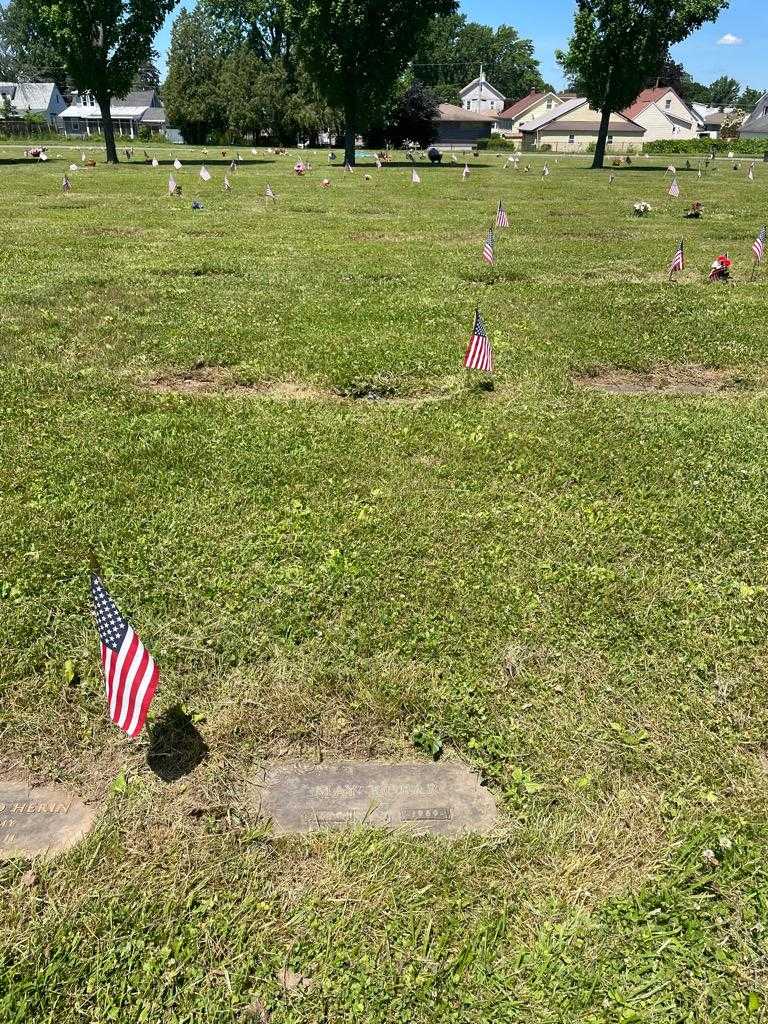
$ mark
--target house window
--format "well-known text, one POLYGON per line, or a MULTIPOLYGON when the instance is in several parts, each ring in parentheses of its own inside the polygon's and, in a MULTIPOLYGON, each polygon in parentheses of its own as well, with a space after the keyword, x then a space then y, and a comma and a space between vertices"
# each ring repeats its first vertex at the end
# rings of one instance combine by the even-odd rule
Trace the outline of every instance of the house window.
POLYGON ((546 103, 546 110, 551 110, 553 106, 553 102, 550 98, 546 103))
POLYGON ((614 137, 612 134, 608 134, 607 137, 607 144, 609 145, 613 144, 613 141, 614 137))
POLYGON ((570 144, 574 144, 575 142, 575 133, 570 133, 568 139, 568 143, 570 144))
POLYGON ((672 104, 671 98, 667 98, 665 102, 665 109, 669 110, 671 107, 671 102, 672 104))
POLYGON ((466 109, 469 110, 471 109, 471 102, 472 101, 468 100, 466 102, 466 109))

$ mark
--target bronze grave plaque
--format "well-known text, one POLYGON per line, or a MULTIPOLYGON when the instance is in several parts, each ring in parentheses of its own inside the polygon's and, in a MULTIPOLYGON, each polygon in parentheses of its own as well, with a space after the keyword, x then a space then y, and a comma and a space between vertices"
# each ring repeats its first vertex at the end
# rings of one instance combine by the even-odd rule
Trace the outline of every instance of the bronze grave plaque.
POLYGON ((73 795, 58 787, 30 787, 24 783, 0 778, 0 861, 20 857, 26 858, 63 851, 71 847, 91 829, 97 813, 73 795))
POLYGON ((355 762, 335 764, 298 764, 268 768, 256 794, 261 816, 271 819, 274 835, 282 835, 342 828, 355 825, 406 829, 420 833, 453 836, 469 833, 487 833, 499 824, 495 802, 476 774, 461 764, 355 762))

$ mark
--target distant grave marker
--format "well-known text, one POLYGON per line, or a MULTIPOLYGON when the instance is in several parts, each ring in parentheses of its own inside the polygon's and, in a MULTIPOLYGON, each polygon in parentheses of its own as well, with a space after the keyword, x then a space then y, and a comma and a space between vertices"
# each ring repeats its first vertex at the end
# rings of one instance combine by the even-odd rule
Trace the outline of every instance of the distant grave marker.
POLYGON ((356 763, 307 765, 303 764, 268 768, 257 794, 262 816, 271 819, 274 835, 307 833, 356 825, 405 829, 423 834, 454 836, 470 833, 487 833, 499 823, 493 796, 482 787, 476 774, 460 764, 418 764, 363 762, 356 763))
POLYGON ((95 811, 68 792, 58 787, 31 787, 19 782, 0 778, 0 860, 59 852, 71 847, 90 830, 95 819, 95 811))

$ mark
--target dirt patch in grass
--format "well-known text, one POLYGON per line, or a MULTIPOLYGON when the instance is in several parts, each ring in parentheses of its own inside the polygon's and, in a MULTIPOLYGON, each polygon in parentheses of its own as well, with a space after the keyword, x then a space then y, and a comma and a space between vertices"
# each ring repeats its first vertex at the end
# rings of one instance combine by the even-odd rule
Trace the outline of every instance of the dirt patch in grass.
POLYGON ((334 389, 298 381, 269 381, 247 382, 240 380, 229 368, 217 366, 203 366, 184 371, 160 375, 144 383, 143 387, 156 393, 172 393, 188 395, 271 398, 281 400, 340 402, 356 401, 360 403, 414 405, 446 398, 448 394, 442 393, 422 392, 412 395, 399 393, 394 386, 372 382, 356 383, 334 389))
POLYGON ((725 369, 708 368, 694 364, 676 366, 662 364, 645 371, 634 370, 620 367, 596 367, 585 372, 571 375, 573 382, 578 388, 610 394, 631 395, 660 395, 683 396, 734 395, 748 389, 748 384, 733 371, 725 369))

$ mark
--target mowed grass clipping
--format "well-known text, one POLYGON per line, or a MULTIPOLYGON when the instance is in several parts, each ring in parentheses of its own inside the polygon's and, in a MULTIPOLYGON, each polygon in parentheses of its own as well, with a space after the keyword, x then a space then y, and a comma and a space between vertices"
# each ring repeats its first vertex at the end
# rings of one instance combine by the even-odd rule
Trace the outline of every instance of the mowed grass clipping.
POLYGON ((463 182, 460 165, 419 166, 422 185, 411 185, 409 166, 330 168, 323 153, 304 179, 291 174, 296 154, 231 157, 178 147, 183 199, 166 197, 171 151, 152 150, 164 163, 71 171, 72 193, 61 195, 61 174, 81 152, 52 145, 48 164, 25 163, 18 148, 0 149, 0 410, 0 771, 63 783, 104 806, 96 830, 72 852, 44 864, 0 866, 0 1022, 164 1022, 613 1024, 761 1020, 766 999, 768 636, 767 270, 750 280, 752 240, 768 214, 768 170, 722 161, 704 177, 680 168, 681 201, 667 198, 664 166, 640 158, 629 168, 592 172, 584 160, 531 158, 532 171, 504 169, 504 158, 483 153, 463 182), (476 766, 498 799, 504 821, 496 836, 449 843, 367 830, 274 841, 248 804, 248 782, 268 759, 422 758, 434 753, 476 766), (147 739, 133 744, 108 723, 87 596, 88 552, 96 550, 108 585, 161 667, 152 720, 181 705, 210 752, 188 776, 167 785, 147 765, 147 739), (492 394, 469 387, 459 366, 479 303, 499 364, 492 394), (633 380, 716 380, 711 393, 602 393, 583 380, 633 380), (481 263, 482 242, 501 198, 512 227, 497 234, 497 266, 481 263), (734 259, 734 288, 706 285, 709 262, 724 250, 734 259), (670 285, 665 271, 682 236, 689 267, 670 285), (704 220, 683 221, 683 209, 701 199, 704 220), (206 392, 172 384, 198 377, 214 382, 206 392), (641 198, 654 207, 646 220, 630 215, 641 198))

